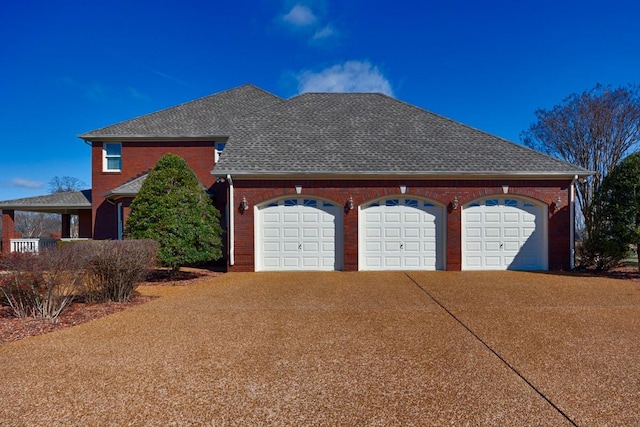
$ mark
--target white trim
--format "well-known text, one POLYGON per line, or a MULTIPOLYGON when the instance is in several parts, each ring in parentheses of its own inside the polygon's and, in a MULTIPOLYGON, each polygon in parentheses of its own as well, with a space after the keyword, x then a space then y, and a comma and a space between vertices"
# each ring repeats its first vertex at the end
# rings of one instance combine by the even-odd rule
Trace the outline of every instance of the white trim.
MULTIPOLYGON (((350 179, 359 180, 410 180, 414 181, 421 180, 525 180, 560 180, 564 179, 571 180, 575 176, 575 172, 551 172, 531 173, 515 172, 493 173, 471 172, 445 172, 441 173, 435 172, 361 172, 345 173, 313 172, 305 173, 297 171, 287 172, 229 171, 212 169, 211 174, 222 177, 232 172, 237 179, 248 180, 307 180, 311 179, 322 180, 350 179)), ((582 177, 593 175, 590 171, 578 175, 582 177)))
POLYGON ((228 229, 229 241, 229 265, 232 266, 235 264, 235 246, 234 239, 235 241, 234 228, 234 212, 235 208, 234 201, 234 188, 233 181, 231 175, 227 175, 226 179, 229 183, 229 207, 228 205, 229 213, 228 217, 229 219, 228 229))
POLYGON ((103 172, 121 172, 122 168, 122 142, 103 142, 102 146, 103 172), (120 148, 120 154, 116 156, 117 155, 107 155, 107 145, 118 145, 120 148), (108 159, 117 157, 120 161, 120 167, 117 169, 110 169, 108 166, 108 159))
POLYGON ((579 177, 576 175, 573 180, 570 187, 570 198, 569 202, 570 206, 570 268, 573 270, 575 267, 575 183, 579 177))

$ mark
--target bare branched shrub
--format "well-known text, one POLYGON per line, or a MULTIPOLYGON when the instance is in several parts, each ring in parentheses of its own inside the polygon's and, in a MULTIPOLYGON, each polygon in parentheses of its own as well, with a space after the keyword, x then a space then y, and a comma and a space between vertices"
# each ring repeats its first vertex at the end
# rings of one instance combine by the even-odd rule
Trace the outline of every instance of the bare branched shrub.
POLYGON ((35 317, 48 319, 55 323, 58 317, 71 303, 78 292, 82 280, 87 259, 71 247, 44 251, 38 254, 29 254, 15 253, 2 258, 1 264, 4 271, 0 283, 0 287, 5 300, 11 307, 15 315, 19 317, 35 317))
POLYGON ((147 277, 149 270, 155 267, 158 244, 152 240, 129 240, 125 241, 94 241, 81 243, 73 246, 86 249, 90 255, 91 260, 88 264, 85 285, 87 297, 94 301, 107 301, 128 302, 132 296, 139 283, 147 277))
POLYGON ((39 297, 38 292, 39 284, 39 278, 37 273, 34 269, 34 260, 35 256, 31 254, 12 253, 1 258, 0 261, 1 274, 0 279, 0 294, 2 297, 2 303, 10 306, 13 312, 16 317, 35 317, 37 314, 37 308, 39 297))
POLYGON ((39 317, 55 319, 70 305, 75 297, 81 292, 83 279, 85 275, 85 270, 89 259, 84 252, 72 245, 65 247, 51 249, 43 252, 37 257, 41 273, 41 284, 40 293, 42 302, 38 305, 39 317))

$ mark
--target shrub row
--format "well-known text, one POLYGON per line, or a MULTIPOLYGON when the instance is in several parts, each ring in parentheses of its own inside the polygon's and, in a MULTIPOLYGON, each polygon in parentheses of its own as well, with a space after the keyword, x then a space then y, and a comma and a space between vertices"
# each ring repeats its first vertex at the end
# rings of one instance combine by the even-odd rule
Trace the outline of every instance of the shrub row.
POLYGON ((0 296, 2 303, 10 306, 16 316, 45 318, 55 322, 58 317, 77 297, 89 302, 100 302, 109 301, 126 302, 130 300, 138 284, 145 279, 150 269, 154 267, 158 245, 152 240, 131 240, 129 241, 85 241, 44 251, 38 254, 14 253, 0 258, 0 296))

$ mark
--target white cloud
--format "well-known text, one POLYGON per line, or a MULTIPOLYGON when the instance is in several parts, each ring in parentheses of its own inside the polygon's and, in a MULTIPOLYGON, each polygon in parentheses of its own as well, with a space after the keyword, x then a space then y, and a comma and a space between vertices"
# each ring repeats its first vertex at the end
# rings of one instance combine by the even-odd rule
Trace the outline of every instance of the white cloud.
POLYGON ((330 24, 329 24, 314 33, 312 40, 317 41, 318 41, 330 38, 330 37, 337 36, 337 32, 334 27, 330 24))
POLYGON ((393 96, 391 85, 387 78, 382 74, 378 68, 367 61, 348 61, 342 64, 338 64, 318 72, 304 71, 297 76, 299 93, 310 92, 377 92, 393 96))
POLYGON ((297 27, 304 27, 312 25, 316 23, 317 18, 314 14, 309 7, 297 4, 286 14, 282 18, 283 21, 289 24, 293 25, 297 27))
POLYGON ((13 178, 10 182, 12 186, 19 187, 35 189, 42 188, 45 186, 45 183, 37 181, 27 179, 19 178, 13 178))

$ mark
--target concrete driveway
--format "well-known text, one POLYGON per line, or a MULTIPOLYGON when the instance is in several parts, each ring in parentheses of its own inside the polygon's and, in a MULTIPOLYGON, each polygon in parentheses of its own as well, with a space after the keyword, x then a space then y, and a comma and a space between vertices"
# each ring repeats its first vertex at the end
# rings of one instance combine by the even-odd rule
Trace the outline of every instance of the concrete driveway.
POLYGON ((238 425, 453 426, 528 425, 571 426, 638 425, 640 409, 640 284, 626 281, 547 274, 506 272, 494 273, 449 272, 375 273, 267 273, 227 274, 191 287, 147 287, 141 291, 161 297, 151 302, 77 327, 0 346, 0 426, 238 425))

